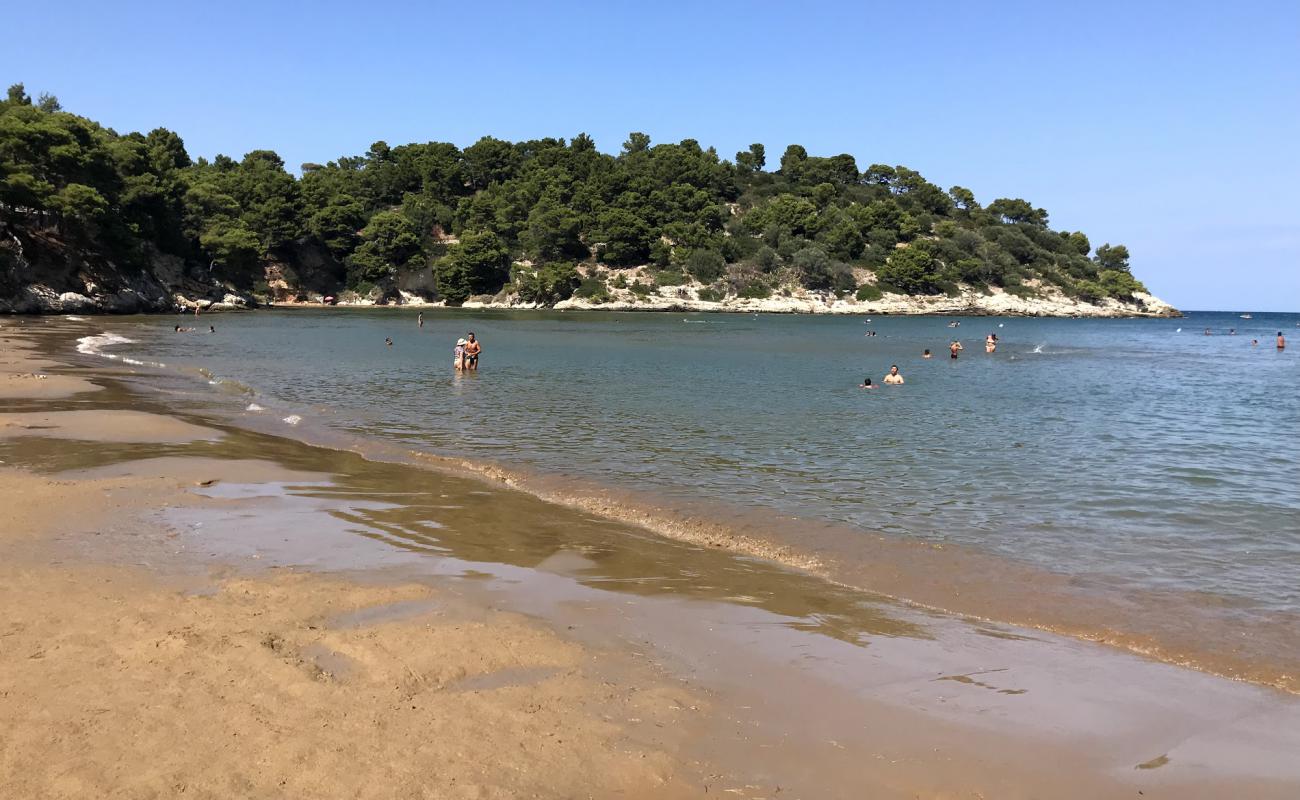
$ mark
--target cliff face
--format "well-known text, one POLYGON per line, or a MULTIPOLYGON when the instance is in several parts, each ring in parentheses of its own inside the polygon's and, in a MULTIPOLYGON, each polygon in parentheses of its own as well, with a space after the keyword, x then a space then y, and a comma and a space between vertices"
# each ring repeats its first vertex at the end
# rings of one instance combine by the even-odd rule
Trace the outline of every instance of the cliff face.
POLYGON ((153 250, 146 253, 144 263, 122 264, 103 254, 104 248, 74 246, 51 229, 35 232, 6 230, 0 245, 0 313, 124 313, 165 312, 196 307, 220 310, 251 308, 267 301, 305 299, 310 293, 331 294, 341 290, 345 270, 323 247, 311 241, 295 242, 266 261, 251 266, 236 278, 216 279, 212 268, 153 250))
MULTIPOLYGON (((0 242, 0 311, 15 313, 103 312, 124 313, 161 309, 168 305, 169 293, 162 280, 151 270, 125 268, 108 260, 88 258, 84 251, 71 247, 63 240, 46 232, 32 234, 7 232, 6 240, 0 242)), ((164 274, 171 272, 166 265, 160 265, 164 274)))

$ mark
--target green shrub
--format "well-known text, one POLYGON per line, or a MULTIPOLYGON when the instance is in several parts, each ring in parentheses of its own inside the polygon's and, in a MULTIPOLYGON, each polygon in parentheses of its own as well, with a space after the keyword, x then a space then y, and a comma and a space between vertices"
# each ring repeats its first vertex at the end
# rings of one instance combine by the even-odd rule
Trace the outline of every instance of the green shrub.
POLYGON ((680 272, 670 271, 660 271, 655 274, 654 279, 659 286, 678 286, 687 283, 687 276, 680 272))
POLYGON ((938 290, 936 270, 937 262, 921 244, 917 243, 903 249, 895 250, 884 263, 878 267, 876 271, 879 281, 901 289, 903 294, 934 294, 938 290))
POLYGON ((579 283, 579 277, 574 264, 558 263, 550 263, 533 270, 516 268, 513 277, 513 287, 523 301, 542 304, 551 304, 567 299, 572 296, 579 283))
POLYGON ((877 301, 883 298, 883 293, 880 288, 873 284, 864 284, 857 288, 855 296, 858 301, 877 301))
POLYGON ((630 289, 633 294, 639 297, 646 297, 650 295, 654 289, 653 285, 644 283, 640 281, 637 281, 631 284, 630 289))
POLYGON ((1119 270, 1104 270, 1099 273, 1097 282, 1100 286, 1109 296, 1122 299, 1130 299, 1136 292, 1145 292, 1145 287, 1128 272, 1119 270))
POLYGON ((610 298, 606 285, 603 280, 593 277, 582 280, 574 292, 574 296, 583 299, 596 303, 600 303, 607 302, 610 298))
POLYGON ((1085 302, 1092 303, 1096 302, 1107 294, 1101 285, 1093 281, 1083 280, 1079 280, 1074 283, 1069 293, 1081 300, 1085 302))
POLYGON ((726 261, 721 253, 711 250, 695 250, 687 257, 685 266, 688 272, 702 283, 711 283, 722 277, 726 267, 726 261))
POLYGON ((713 287, 703 287, 697 293, 698 299, 702 301, 715 302, 720 302, 725 298, 725 293, 713 287))
POLYGON ((746 299, 766 299, 770 297, 772 293, 771 289, 767 284, 757 281, 744 286, 738 293, 738 297, 746 299))
POLYGON ((780 265, 780 258, 776 251, 770 247, 764 245, 754 254, 753 263, 763 272, 770 273, 776 270, 780 265))

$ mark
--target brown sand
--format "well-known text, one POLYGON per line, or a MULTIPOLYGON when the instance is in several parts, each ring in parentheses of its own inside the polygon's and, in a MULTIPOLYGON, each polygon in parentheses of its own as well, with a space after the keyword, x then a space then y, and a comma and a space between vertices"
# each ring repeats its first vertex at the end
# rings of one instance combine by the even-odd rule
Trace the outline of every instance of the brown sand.
POLYGON ((97 410, 83 410, 0 414, 0 438, 38 435, 42 437, 118 443, 184 443, 200 441, 213 441, 221 437, 221 432, 194 425, 171 417, 130 410, 97 410))
POLYGON ((33 356, 33 343, 11 335, 1 337, 0 356, 0 400, 28 399, 41 400, 60 399, 86 392, 96 391, 100 388, 90 381, 77 376, 62 374, 52 374, 44 370, 57 365, 53 362, 33 356))
POLYGON ((98 390, 99 387, 87 380, 73 376, 41 373, 37 372, 0 372, 0 399, 35 399, 42 400, 66 398, 80 393, 98 390))
POLYGON ((591 653, 516 615, 466 607, 422 585, 376 586, 294 573, 225 580, 210 591, 188 592, 140 569, 118 566, 52 566, 49 537, 141 524, 136 511, 179 493, 175 479, 56 481, 6 468, 0 471, 0 494, 10 499, 0 517, 0 605, 6 610, 0 633, 0 778, 6 797, 345 797, 679 797, 689 784, 672 752, 679 745, 673 710, 699 703, 682 691, 629 668, 616 680, 591 668, 591 653), (428 612, 391 621, 376 613, 367 625, 336 619, 363 609, 412 600, 428 604, 428 612), (114 509, 90 501, 110 487, 120 504, 114 509), (633 735, 621 720, 650 720, 633 735))

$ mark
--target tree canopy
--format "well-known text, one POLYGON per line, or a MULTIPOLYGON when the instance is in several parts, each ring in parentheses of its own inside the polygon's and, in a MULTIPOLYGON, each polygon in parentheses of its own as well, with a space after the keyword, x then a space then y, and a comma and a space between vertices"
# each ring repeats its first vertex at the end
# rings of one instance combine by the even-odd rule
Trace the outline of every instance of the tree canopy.
POLYGON ((588 135, 511 142, 486 136, 466 148, 443 142, 372 145, 365 153, 302 166, 297 178, 272 150, 256 150, 239 158, 190 159, 179 135, 169 130, 122 134, 64 110, 48 93, 33 101, 22 84, 15 84, 0 103, 0 220, 14 234, 51 228, 118 264, 143 266, 152 253, 170 254, 238 286, 255 287, 269 262, 292 263, 306 245, 326 254, 350 288, 392 293, 407 274, 424 273, 441 296, 453 303, 511 285, 542 303, 574 292, 580 270, 651 265, 669 275, 685 273, 720 290, 759 296, 784 282, 850 294, 865 274, 874 288, 903 293, 939 293, 961 284, 1025 292, 1029 281, 1053 284, 1078 297, 1129 297, 1143 288, 1130 273, 1128 248, 1107 243, 1093 253, 1086 234, 1051 230, 1046 211, 1021 198, 996 198, 981 206, 972 190, 957 185, 945 190, 903 165, 872 164, 862 169, 852 155, 814 156, 798 143, 785 146, 776 169, 769 172, 765 145, 756 142, 729 161, 692 139, 656 144, 643 132, 631 132, 617 154, 601 153, 588 135))

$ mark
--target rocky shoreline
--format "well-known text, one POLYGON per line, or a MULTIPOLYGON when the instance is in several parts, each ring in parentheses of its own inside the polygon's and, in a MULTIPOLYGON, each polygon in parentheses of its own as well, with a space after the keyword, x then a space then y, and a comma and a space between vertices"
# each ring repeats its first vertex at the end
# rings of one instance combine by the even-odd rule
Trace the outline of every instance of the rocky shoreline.
MULTIPOLYGON (((1039 296, 1026 298, 995 288, 984 291, 966 289, 956 296, 912 296, 887 294, 876 300, 858 300, 852 296, 838 297, 831 293, 792 288, 789 293, 762 299, 730 297, 722 300, 699 299, 701 285, 663 288, 660 295, 639 296, 628 290, 609 289, 610 299, 599 301, 574 297, 551 305, 523 302, 514 294, 473 296, 459 307, 471 309, 513 310, 553 309, 560 311, 681 312, 792 314, 1002 316, 1085 318, 1182 317, 1182 312, 1151 294, 1137 294, 1129 304, 1108 298, 1094 304, 1074 299, 1050 288, 1036 288, 1039 296)), ((403 293, 400 303, 380 303, 364 298, 341 298, 335 305, 351 307, 398 305, 419 308, 444 308, 448 304, 403 293)), ((313 302, 272 303, 276 307, 309 307, 322 305, 319 297, 313 302)))
MULTIPOLYGON (((1046 288, 1039 288, 1035 297, 1021 297, 997 288, 981 291, 966 289, 956 296, 912 296, 887 294, 876 300, 858 300, 851 296, 838 298, 832 293, 795 289, 786 294, 760 299, 731 297, 720 300, 700 299, 697 286, 665 287, 668 293, 640 297, 627 290, 611 289, 609 300, 572 298, 550 305, 526 302, 509 293, 471 297, 459 307, 474 309, 588 311, 686 312, 786 314, 1007 316, 1084 318, 1181 317, 1181 311, 1150 294, 1137 294, 1131 303, 1108 298, 1095 303, 1085 302, 1046 288)), ((364 297, 348 292, 332 303, 323 296, 310 296, 304 301, 269 301, 247 294, 226 291, 219 299, 189 297, 158 291, 121 290, 108 296, 56 291, 46 286, 27 286, 14 297, 0 300, 0 314, 97 314, 166 313, 197 310, 207 312, 248 310, 260 307, 383 307, 446 308, 448 303, 403 292, 391 301, 364 297)))

